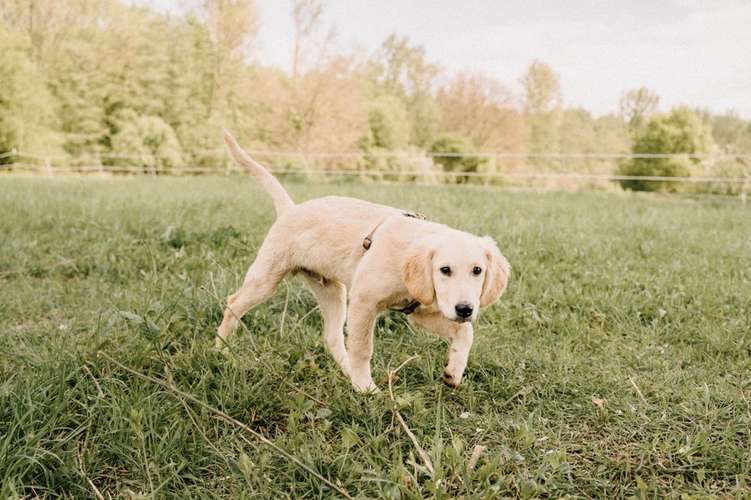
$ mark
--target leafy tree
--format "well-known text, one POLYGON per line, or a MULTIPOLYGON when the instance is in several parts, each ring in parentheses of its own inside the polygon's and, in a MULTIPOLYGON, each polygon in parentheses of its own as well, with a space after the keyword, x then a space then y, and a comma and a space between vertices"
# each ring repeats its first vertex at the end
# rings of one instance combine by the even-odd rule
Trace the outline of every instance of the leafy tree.
MULTIPOLYGON (((367 109, 360 76, 356 67, 351 59, 338 56, 294 79, 281 76, 282 90, 274 112, 279 116, 280 133, 285 145, 303 153, 352 151, 367 126, 367 109)), ((329 161, 329 167, 336 167, 329 161)))
MULTIPOLYGON (((345 161, 335 158, 319 160, 314 164, 312 154, 318 152, 350 152, 365 132, 367 120, 367 108, 360 68, 351 57, 333 56, 330 51, 335 32, 324 24, 324 3, 320 0, 293 0, 292 5, 294 32, 293 65, 291 74, 278 73, 275 77, 277 88, 269 88, 269 93, 275 100, 266 99, 266 103, 273 103, 274 108, 269 113, 275 132, 275 141, 282 147, 302 152, 303 166, 307 169, 320 165, 329 168, 344 166, 345 161)), ((256 92, 252 92, 259 98, 267 98, 256 92)))
POLYGON ((382 95, 371 102, 368 111, 368 133, 361 141, 361 145, 364 149, 377 148, 388 150, 397 150, 405 148, 409 144, 410 132, 408 113, 400 99, 390 95, 382 95))
POLYGON ((525 139, 523 118, 510 91, 498 81, 480 74, 459 73, 438 90, 436 101, 441 111, 441 129, 469 138, 479 149, 506 152, 522 152, 525 139))
POLYGON ((51 142, 51 134, 48 126, 52 120, 52 102, 51 97, 44 84, 44 79, 35 64, 27 58, 28 48, 15 37, 11 35, 0 26, 0 156, 0 163, 10 163, 14 157, 4 154, 14 149, 21 150, 34 150, 45 143, 51 142))
POLYGON ((70 32, 61 42, 58 56, 49 62, 48 83, 57 101, 62 130, 66 135, 65 150, 74 157, 95 153, 106 153, 110 146, 109 118, 120 109, 131 109, 142 115, 166 116, 171 96, 169 53, 172 27, 168 18, 145 9, 128 8, 118 4, 114 4, 100 15, 100 22, 108 29, 90 28, 70 32))
MULTIPOLYGON (((522 79, 525 98, 525 110, 529 131, 529 152, 535 154, 559 153, 560 148, 560 135, 562 98, 559 79, 557 75, 550 66, 543 62, 535 60, 528 68, 522 79)), ((538 161, 539 165, 547 162, 538 161)))
POLYGON ((209 60, 204 62, 209 64, 212 69, 209 82, 209 117, 225 118, 237 96, 233 91, 241 74, 241 69, 248 54, 250 46, 258 30, 258 18, 254 0, 204 0, 205 15, 212 49, 209 60))
POLYGON ((525 95, 525 106, 528 111, 534 113, 546 113, 555 111, 561 108, 562 98, 560 87, 559 77, 549 65, 536 59, 528 68, 522 79, 525 95))
POLYGON ((741 119, 735 112, 729 112, 722 115, 718 115, 710 118, 713 138, 715 142, 721 150, 727 153, 747 153, 751 152, 751 123, 741 119))
MULTIPOLYGON (((563 110, 560 136, 561 146, 561 152, 567 154, 597 154, 628 153, 630 146, 630 137, 626 126, 621 118, 615 115, 607 115, 595 118, 586 110, 581 108, 572 108, 563 110)), ((560 169, 564 171, 579 171, 604 174, 613 173, 615 161, 605 157, 578 157, 576 158, 561 158, 560 163, 560 169)))
POLYGON ((561 146, 561 151, 565 153, 592 153, 596 152, 596 144, 595 121, 590 113, 586 110, 582 108, 573 108, 562 111, 562 123, 560 136, 561 146))
POLYGON ((595 145, 594 151, 598 153, 626 153, 630 150, 631 139, 627 128, 622 119, 613 113, 596 118, 594 121, 595 145))
POLYGON ((195 16, 189 15, 184 22, 176 24, 170 32, 174 34, 172 42, 167 44, 165 76, 162 82, 168 94, 164 98, 164 109, 158 114, 171 125, 183 147, 185 158, 195 165, 216 164, 216 156, 204 156, 202 151, 220 146, 218 129, 222 125, 238 131, 247 126, 239 115, 238 103, 232 103, 235 95, 243 95, 242 85, 247 81, 243 76, 232 77, 226 82, 217 83, 217 67, 212 61, 216 48, 212 42, 208 26, 195 16), (228 82, 232 82, 232 91, 225 91, 228 82), (230 109, 228 114, 215 108, 230 109), (228 120, 221 125, 223 119, 228 120), (223 84, 224 89, 218 89, 223 84), (225 118, 219 117, 229 115, 225 118))
POLYGON ((119 113, 117 131, 111 138, 114 164, 121 164, 143 166, 152 171, 156 170, 173 169, 182 165, 182 155, 181 148, 173 129, 159 117, 153 116, 140 116, 130 110, 125 110, 119 113), (118 158, 117 154, 123 154, 122 158, 118 158))
POLYGON ((417 45, 411 45, 407 37, 401 37, 392 33, 382 44, 375 58, 375 75, 379 84, 385 92, 403 98, 408 99, 417 95, 429 93, 433 81, 440 71, 438 66, 428 62, 424 47, 417 45))
MULTIPOLYGON (((562 110, 561 116, 560 139, 560 153, 575 153, 580 154, 597 153, 595 125, 595 121, 589 112, 581 108, 562 110)), ((591 171, 595 161, 588 158, 578 158, 574 160, 577 167, 582 166, 587 171, 591 171)), ((570 171, 572 163, 567 158, 562 158, 559 163, 560 169, 564 171, 570 171)))
POLYGON ((292 66, 292 77, 293 79, 328 59, 328 51, 335 35, 333 28, 329 28, 324 35, 323 26, 324 5, 322 0, 292 0, 292 12, 294 31, 292 66))
MULTIPOLYGON (((434 157, 434 162, 442 166, 444 172, 460 173, 469 172, 477 172, 480 166, 485 160, 480 157, 475 155, 475 149, 470 140, 455 134, 442 134, 431 144, 430 153, 444 153, 448 155, 442 156, 438 155, 434 157)), ((469 180, 470 176, 453 176, 448 178, 448 182, 464 183, 469 180)))
POLYGON ((659 96, 654 92, 645 87, 630 90, 623 93, 620 100, 620 111, 624 120, 628 125, 630 132, 633 133, 640 129, 648 118, 656 111, 659 104, 659 96))
POLYGON ((89 28, 103 19, 111 8, 118 6, 116 2, 97 0, 3 0, 0 4, 0 20, 10 32, 18 35, 29 43, 27 49, 31 59, 35 64, 44 67, 60 53, 60 43, 73 32, 89 28))
POLYGON ((407 38, 392 34, 383 42, 370 67, 370 78, 375 90, 376 95, 387 94, 402 99, 409 114, 411 125, 411 141, 416 145, 427 148, 436 132, 436 125, 439 119, 439 111, 432 92, 435 80, 441 70, 438 66, 427 61, 424 48, 418 45, 411 45, 407 38))
MULTIPOLYGON (((713 143, 710 130, 694 111, 687 108, 676 108, 670 114, 652 117, 643 129, 637 132, 631 151, 636 154, 696 154, 705 153, 711 150, 713 143)), ((685 157, 636 158, 622 164, 619 169, 620 174, 630 176, 647 176, 686 177, 691 175, 691 168, 698 160, 685 157)), ((659 190, 672 191, 677 190, 679 186, 676 182, 663 181, 623 180, 621 184, 625 189, 651 191, 659 190)))

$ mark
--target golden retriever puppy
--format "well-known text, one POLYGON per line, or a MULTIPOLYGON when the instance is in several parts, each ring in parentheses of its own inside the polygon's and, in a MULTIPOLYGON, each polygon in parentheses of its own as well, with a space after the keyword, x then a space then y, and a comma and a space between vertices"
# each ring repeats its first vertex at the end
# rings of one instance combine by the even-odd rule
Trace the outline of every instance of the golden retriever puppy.
POLYGON ((491 237, 480 237, 426 220, 402 210, 351 198, 331 196, 295 204, 276 178, 247 154, 229 133, 225 131, 225 141, 234 159, 254 176, 271 196, 277 216, 246 275, 242 287, 230 297, 216 338, 217 348, 224 347, 240 318, 253 307, 270 297, 281 280, 289 273, 300 273, 318 300, 324 323, 324 340, 329 351, 341 369, 358 391, 376 390, 369 365, 373 354, 373 330, 378 315, 391 308, 407 313, 411 322, 439 335, 449 342, 448 362, 443 375, 444 382, 454 388, 460 384, 473 340, 472 320, 477 319, 480 310, 498 300, 506 287, 510 273, 510 266, 491 237), (347 327, 346 348, 344 332, 345 319, 347 327))

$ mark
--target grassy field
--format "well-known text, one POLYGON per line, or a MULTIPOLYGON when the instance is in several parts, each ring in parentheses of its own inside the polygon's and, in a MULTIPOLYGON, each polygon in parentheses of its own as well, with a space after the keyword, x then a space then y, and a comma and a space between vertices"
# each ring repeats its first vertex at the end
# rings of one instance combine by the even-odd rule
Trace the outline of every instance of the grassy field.
POLYGON ((354 497, 419 498, 496 498, 500 496, 645 497, 686 494, 748 497, 751 489, 751 208, 733 199, 694 199, 596 193, 534 193, 443 187, 288 184, 296 201, 336 192, 417 210, 454 227, 494 236, 515 270, 506 296, 481 316, 465 382, 455 391, 440 383, 446 348, 440 339, 411 330, 402 315, 385 316, 377 326, 374 379, 385 388, 387 370, 416 355, 395 377, 393 403, 387 390, 375 395, 356 395, 324 349, 314 300, 296 279, 286 282, 269 302, 251 312, 229 358, 211 350, 224 299, 239 283, 274 216, 269 199, 249 179, 179 178, 91 180, 4 177, 0 183, 0 497, 120 497, 325 498, 339 494, 279 452, 195 402, 126 371, 100 353, 182 391, 246 424, 354 497), (430 458, 435 471, 431 474, 394 414, 396 407, 430 458), (473 465, 469 459, 477 444, 486 448, 473 465))

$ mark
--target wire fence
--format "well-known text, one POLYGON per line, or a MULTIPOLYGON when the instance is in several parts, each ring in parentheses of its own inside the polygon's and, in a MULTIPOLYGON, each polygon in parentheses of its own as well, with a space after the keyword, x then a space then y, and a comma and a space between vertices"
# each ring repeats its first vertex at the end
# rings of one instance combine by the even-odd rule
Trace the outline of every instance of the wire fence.
MULTIPOLYGON (((444 158, 523 159, 580 159, 603 160, 643 159, 669 159, 726 160, 751 161, 751 153, 532 153, 486 152, 460 153, 456 152, 390 151, 363 152, 359 151, 341 152, 310 152, 256 149, 247 151, 252 155, 269 157, 326 158, 359 158, 368 157, 391 158, 414 158, 419 157, 444 158)), ((84 153, 76 156, 75 159, 159 159, 165 156, 152 153, 84 153)), ((55 161, 71 161, 71 155, 48 155, 30 154, 13 150, 4 154, 0 154, 0 158, 9 157, 55 161)), ((229 159, 224 148, 193 150, 189 153, 193 156, 212 155, 229 159)))
MULTIPOLYGON (((444 183, 506 184, 538 186, 541 182, 551 185, 588 183, 595 186, 631 181, 703 186, 693 191, 741 195, 744 199, 751 188, 751 153, 678 154, 660 153, 536 153, 479 152, 469 153, 407 151, 347 152, 307 152, 257 149, 249 152, 263 161, 274 174, 282 176, 302 176, 313 179, 359 178, 363 179, 444 183), (621 162, 637 159, 670 159, 691 160, 695 170, 689 175, 676 176, 660 175, 620 175, 617 166, 621 162), (440 159, 472 158, 485 160, 492 167, 473 171, 453 171, 442 167, 440 159)), ((191 151, 191 157, 203 159, 200 163, 181 162, 177 164, 166 163, 163 156, 147 153, 104 153, 84 154, 76 157, 30 154, 13 150, 0 156, 0 171, 23 172, 51 175, 236 175, 245 172, 233 163, 223 148, 191 151)))
MULTIPOLYGON (((449 178, 530 179, 542 179, 547 178, 610 181, 632 180, 636 181, 710 183, 751 183, 751 177, 722 177, 654 176, 641 176, 569 173, 501 172, 453 172, 449 171, 437 172, 370 170, 347 170, 317 169, 308 173, 312 175, 343 176, 394 176, 417 177, 441 176, 449 178)), ((150 173, 147 167, 129 166, 95 165, 63 166, 48 167, 34 164, 15 163, 1 166, 9 171, 21 171, 56 174, 89 173, 103 173, 139 175, 150 173)), ((168 170, 153 172, 162 175, 204 175, 228 173, 241 173, 245 171, 235 167, 224 171, 214 168, 184 166, 168 170)), ((282 175, 306 173, 298 169, 270 168, 271 173, 282 175)))

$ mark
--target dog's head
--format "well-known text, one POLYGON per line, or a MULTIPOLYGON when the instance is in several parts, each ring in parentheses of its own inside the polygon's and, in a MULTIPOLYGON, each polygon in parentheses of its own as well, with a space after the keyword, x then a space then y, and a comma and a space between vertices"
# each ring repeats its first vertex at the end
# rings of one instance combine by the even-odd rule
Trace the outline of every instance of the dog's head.
POLYGON ((402 277, 407 289, 414 299, 425 305, 430 305, 436 302, 441 313, 448 319, 459 322, 472 321, 477 318, 480 309, 497 301, 506 287, 510 273, 510 265, 500 252, 495 242, 489 237, 482 238, 456 231, 446 236, 438 238, 429 238, 413 243, 402 265, 402 277))

